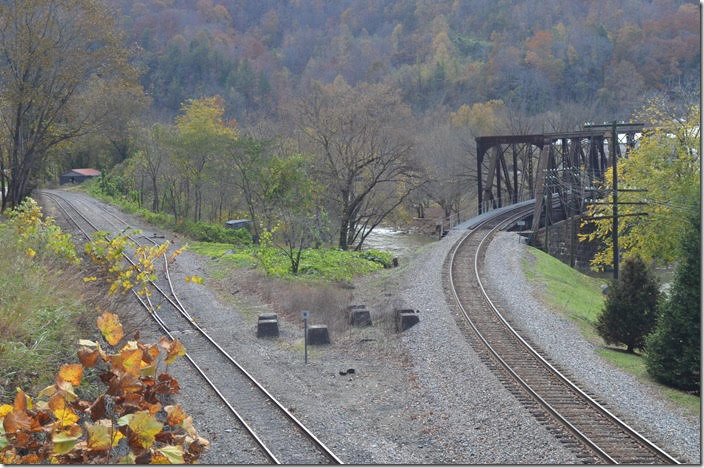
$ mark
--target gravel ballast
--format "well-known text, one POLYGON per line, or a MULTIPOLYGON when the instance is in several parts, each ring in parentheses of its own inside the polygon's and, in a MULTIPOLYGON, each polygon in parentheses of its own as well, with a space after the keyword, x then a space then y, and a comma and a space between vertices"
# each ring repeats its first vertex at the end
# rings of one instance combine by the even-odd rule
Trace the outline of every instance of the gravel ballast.
POLYGON ((701 463, 700 420, 684 412, 666 399, 654 385, 640 382, 627 373, 603 360, 598 354, 599 346, 586 341, 574 323, 543 303, 523 273, 522 261, 530 258, 527 245, 519 243, 517 234, 503 232, 496 236, 486 254, 484 281, 490 295, 498 300, 498 304, 508 320, 561 368, 569 370, 581 387, 626 422, 680 461, 697 464, 701 463))
MULTIPOLYGON (((182 303, 204 328, 347 464, 427 464, 558 464, 581 463, 579 458, 531 415, 482 362, 458 327, 443 291, 442 270, 447 253, 465 231, 452 231, 446 238, 422 248, 412 259, 402 258, 400 267, 355 280, 352 303, 368 304, 375 326, 331 334, 332 344, 309 348, 309 364, 303 364, 302 325, 299 321, 279 316, 280 338, 256 339, 257 314, 277 311, 252 294, 245 293, 236 276, 217 280, 209 276, 215 261, 186 251, 174 263, 171 273, 182 303), (397 305, 420 310, 420 323, 400 334, 393 333, 388 325, 391 307, 397 305), (184 277, 195 274, 205 277, 205 285, 186 283, 184 277), (354 374, 341 375, 341 370, 356 369, 354 374)), ((183 392, 175 398, 193 416, 195 426, 212 444, 199 461, 205 464, 231 464, 263 463, 261 456, 232 417, 185 360, 168 370, 180 381, 183 392)), ((141 219, 106 208, 148 233, 160 233, 182 245, 178 235, 146 225, 141 219)), ((76 192, 69 197, 82 200, 81 209, 91 210, 97 221, 103 216, 99 207, 108 205, 76 192)), ((151 320, 143 325, 142 338, 159 338, 160 332, 151 320)))

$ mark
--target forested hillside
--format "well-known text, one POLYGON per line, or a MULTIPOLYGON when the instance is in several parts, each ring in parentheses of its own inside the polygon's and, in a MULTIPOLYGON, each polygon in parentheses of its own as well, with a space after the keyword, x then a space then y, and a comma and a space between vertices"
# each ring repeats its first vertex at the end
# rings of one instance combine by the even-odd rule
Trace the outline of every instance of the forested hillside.
POLYGON ((699 6, 693 1, 404 0, 240 0, 146 0, 84 1, 3 0, 0 18, 0 111, 6 124, 0 135, 0 186, 10 189, 2 208, 17 205, 35 186, 54 181, 69 168, 93 167, 104 172, 100 191, 170 217, 179 226, 188 221, 218 224, 235 217, 251 219, 255 237, 278 230, 281 243, 303 246, 335 245, 359 250, 373 227, 383 224, 409 224, 412 218, 458 216, 476 207, 477 166, 475 136, 577 130, 587 121, 628 120, 639 111, 664 113, 661 118, 684 123, 699 101, 700 37, 699 6))
POLYGON ((140 81, 156 109, 174 115, 187 98, 222 95, 229 116, 250 121, 274 115, 313 80, 328 82, 341 75, 349 84, 385 82, 400 88, 403 98, 417 113, 442 108, 455 112, 460 105, 497 99, 532 114, 552 110, 567 102, 585 104, 601 115, 626 119, 645 94, 666 90, 680 84, 696 85, 700 67, 698 6, 693 2, 670 0, 649 1, 633 0, 567 1, 447 0, 233 1, 203 0, 118 0, 129 39, 141 47, 138 59, 143 71, 140 81))

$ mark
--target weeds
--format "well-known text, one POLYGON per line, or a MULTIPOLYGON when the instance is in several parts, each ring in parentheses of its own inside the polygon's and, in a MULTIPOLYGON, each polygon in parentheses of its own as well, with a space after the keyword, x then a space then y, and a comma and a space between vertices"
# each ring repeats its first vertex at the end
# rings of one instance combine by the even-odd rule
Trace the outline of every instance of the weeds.
POLYGON ((140 216, 148 223, 183 234, 196 241, 190 244, 192 250, 200 254, 212 257, 222 257, 223 262, 237 268, 259 266, 269 275, 280 278, 299 278, 332 281, 345 281, 392 266, 393 254, 376 250, 356 251, 343 251, 333 248, 304 249, 300 260, 298 276, 290 273, 290 261, 284 252, 273 246, 254 245, 250 233, 245 229, 232 230, 216 224, 175 219, 171 214, 153 212, 139 206, 137 202, 120 194, 119 179, 107 176, 93 181, 89 181, 86 185, 88 193, 98 198, 118 206, 123 210, 140 216))
POLYGON ((52 370, 70 354, 69 349, 81 321, 87 313, 80 296, 83 289, 80 270, 76 266, 77 259, 69 235, 62 233, 50 218, 41 220, 41 211, 32 199, 26 202, 12 213, 10 220, 0 225, 0 323, 0 399, 6 399, 18 385, 33 390, 47 384, 52 370))
POLYGON ((227 243, 236 246, 247 246, 253 243, 251 233, 245 228, 234 230, 217 224, 177 219, 172 215, 161 212, 154 212, 141 207, 133 198, 128 198, 121 194, 119 190, 111 189, 111 176, 100 177, 96 180, 87 182, 86 185, 88 193, 95 197, 120 207, 122 210, 139 216, 148 223, 183 234, 196 241, 227 243))

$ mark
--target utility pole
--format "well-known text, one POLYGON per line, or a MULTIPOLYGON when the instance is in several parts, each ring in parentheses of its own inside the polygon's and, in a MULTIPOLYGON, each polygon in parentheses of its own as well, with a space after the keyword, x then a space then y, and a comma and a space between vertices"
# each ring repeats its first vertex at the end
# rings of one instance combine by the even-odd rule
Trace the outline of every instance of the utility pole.
POLYGON ((617 123, 614 119, 612 123, 612 138, 611 151, 612 165, 613 187, 613 197, 612 195, 613 207, 612 241, 613 249, 613 276, 614 280, 618 280, 619 276, 619 258, 618 235, 618 181, 617 166, 616 145, 618 144, 617 123))
POLYGON ((550 183, 549 174, 549 169, 545 169, 546 172, 543 198, 544 196, 545 217, 544 221, 545 227, 545 231, 544 242, 545 252, 549 254, 549 236, 548 229, 549 217, 548 219, 549 213, 548 200, 552 201, 552 197, 550 195, 549 197, 550 191, 548 188, 548 184, 550 183))
POLYGON ((597 125, 584 125, 584 128, 598 128, 611 129, 611 138, 610 151, 612 170, 613 181, 612 200, 613 219, 612 230, 613 264, 613 276, 614 280, 618 280, 619 274, 619 257, 618 234, 618 184, 617 161, 617 156, 616 147, 619 143, 617 130, 619 127, 632 129, 641 128, 645 125, 641 123, 631 123, 633 124, 619 123, 614 120, 611 124, 597 125))

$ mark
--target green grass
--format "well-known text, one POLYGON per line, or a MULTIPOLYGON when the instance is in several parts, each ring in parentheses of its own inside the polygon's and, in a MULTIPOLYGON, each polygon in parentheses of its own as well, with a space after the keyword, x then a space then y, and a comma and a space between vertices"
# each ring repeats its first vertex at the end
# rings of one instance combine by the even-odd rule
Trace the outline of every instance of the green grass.
POLYGON ((699 416, 700 412, 700 397, 659 384, 647 373, 644 356, 628 353, 622 350, 604 346, 603 340, 597 334, 595 328, 596 320, 604 305, 604 297, 601 292, 602 280, 590 277, 581 273, 558 260, 537 249, 528 247, 529 257, 522 259, 522 265, 525 276, 533 283, 539 287, 541 298, 555 310, 574 321, 588 341, 602 346, 599 352, 603 359, 629 373, 641 381, 650 384, 656 385, 669 400, 693 414, 699 416))
POLYGON ((0 225, 0 402, 5 403, 14 398, 15 388, 19 387, 31 394, 35 394, 44 387, 52 383, 56 372, 62 363, 75 361, 76 341, 82 334, 79 322, 86 312, 80 296, 81 292, 74 284, 81 277, 76 269, 34 242, 30 247, 38 253, 32 257, 26 254, 27 244, 19 245, 18 235, 4 223, 0 225))
POLYGON ((357 252, 326 248, 312 249, 305 249, 302 254, 298 275, 291 275, 290 270, 290 263, 288 257, 281 251, 274 247, 265 248, 252 246, 236 247, 231 244, 207 242, 194 242, 189 244, 189 250, 216 259, 216 265, 213 269, 214 276, 222 276, 228 268, 253 268, 262 266, 261 258, 265 256, 267 264, 266 269, 269 275, 290 280, 305 280, 344 281, 384 269, 386 263, 390 263, 391 255, 385 252, 373 251, 357 252))
POLYGON ((216 263, 209 273, 217 279, 223 279, 229 268, 248 268, 261 267, 271 276, 300 281, 347 281, 391 266, 393 254, 377 250, 353 251, 342 251, 332 248, 305 249, 302 254, 297 275, 290 274, 290 261, 284 252, 274 247, 264 248, 253 244, 250 233, 244 229, 233 230, 211 223, 184 221, 176 222, 174 216, 164 213, 156 213, 141 207, 135 202, 118 193, 113 185, 117 179, 109 176, 104 180, 97 178, 82 184, 81 189, 95 197, 117 206, 127 212, 138 215, 148 223, 184 234, 193 240, 189 245, 189 249, 199 254, 216 259, 216 263), (231 249, 232 253, 224 254, 231 249))
POLYGON ((543 292, 542 297, 547 303, 567 317, 577 322, 581 331, 593 341, 597 336, 594 330, 595 323, 604 303, 604 297, 601 292, 601 285, 603 281, 585 275, 541 251, 530 246, 529 251, 530 259, 523 259, 523 270, 529 280, 540 286, 543 292))
POLYGON ((693 415, 700 416, 700 397, 656 383, 648 373, 646 369, 645 359, 642 355, 629 353, 624 351, 611 348, 602 348, 599 353, 605 360, 631 374, 641 381, 648 382, 657 385, 665 396, 674 403, 684 408, 693 415))

